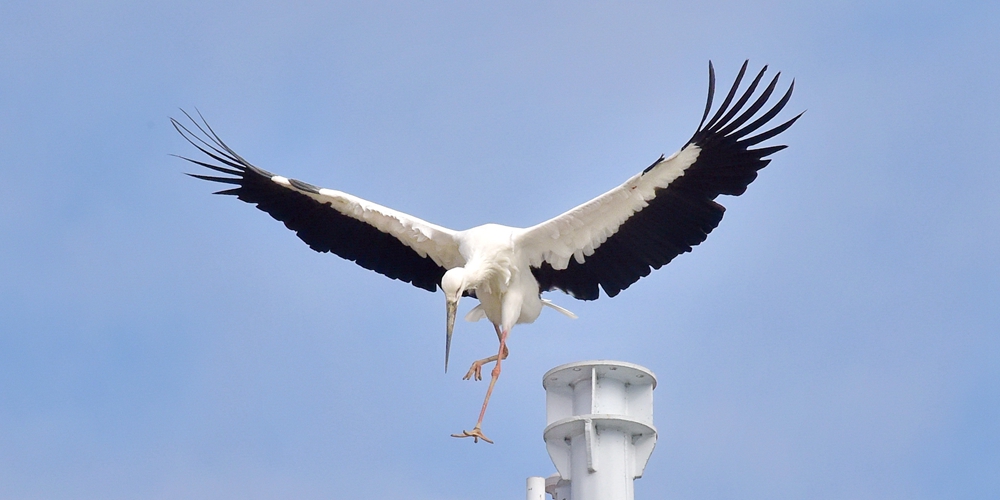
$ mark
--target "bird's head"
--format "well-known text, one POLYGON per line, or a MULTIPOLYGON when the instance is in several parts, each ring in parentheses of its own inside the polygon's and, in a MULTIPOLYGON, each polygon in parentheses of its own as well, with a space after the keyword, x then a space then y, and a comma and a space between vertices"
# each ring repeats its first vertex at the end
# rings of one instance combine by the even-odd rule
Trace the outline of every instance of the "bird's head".
POLYGON ((451 340, 456 316, 457 306, 462 295, 468 286, 468 275, 466 269, 462 267, 457 267, 447 271, 442 278, 441 287, 446 296, 446 309, 447 313, 445 371, 447 372, 451 340))

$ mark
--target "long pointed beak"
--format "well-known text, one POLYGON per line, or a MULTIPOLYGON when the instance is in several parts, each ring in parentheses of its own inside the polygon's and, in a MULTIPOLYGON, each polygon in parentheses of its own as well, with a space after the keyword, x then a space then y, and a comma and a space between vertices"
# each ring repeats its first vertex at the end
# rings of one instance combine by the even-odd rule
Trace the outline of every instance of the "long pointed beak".
POLYGON ((450 348, 456 315, 457 306, 458 300, 447 299, 446 306, 447 311, 446 334, 445 372, 447 373, 450 353, 450 348))

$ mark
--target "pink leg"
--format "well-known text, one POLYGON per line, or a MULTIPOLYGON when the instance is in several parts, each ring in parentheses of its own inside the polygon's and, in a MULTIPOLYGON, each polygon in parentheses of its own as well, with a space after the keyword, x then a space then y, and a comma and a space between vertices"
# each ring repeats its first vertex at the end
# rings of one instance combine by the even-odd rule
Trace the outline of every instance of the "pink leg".
MULTIPOLYGON (((481 375, 482 366, 491 362, 497 361, 499 359, 506 359, 509 354, 508 348, 504 345, 500 354, 487 357, 474 362, 472 364, 468 372, 463 378, 463 380, 468 380, 472 378, 476 380, 482 380, 482 373, 481 375)), ((499 340, 502 337, 501 332, 498 326, 494 325, 499 340)))
POLYGON ((503 355, 506 348, 506 339, 509 331, 504 331, 500 333, 500 346, 497 357, 495 366, 491 373, 492 376, 479 417, 476 425, 472 431, 465 431, 461 434, 453 434, 452 437, 473 437, 475 443, 480 439, 492 444, 494 442, 488 438, 481 432, 481 427, 492 391, 501 372, 501 362, 504 357, 503 355))

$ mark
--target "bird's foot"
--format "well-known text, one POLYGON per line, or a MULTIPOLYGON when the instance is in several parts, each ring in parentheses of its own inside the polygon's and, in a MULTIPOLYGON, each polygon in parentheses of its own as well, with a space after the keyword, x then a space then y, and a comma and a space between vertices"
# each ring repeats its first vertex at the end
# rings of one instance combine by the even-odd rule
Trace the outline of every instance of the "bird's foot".
POLYGON ((468 380, 473 378, 478 381, 482 379, 482 367, 484 363, 481 361, 474 361, 469 370, 462 379, 464 380, 468 380))
POLYGON ((481 439, 488 443, 493 444, 493 441, 489 439, 483 434, 479 425, 478 425, 471 431, 467 431, 463 430, 461 434, 452 434, 452 437, 461 438, 472 437, 474 438, 474 442, 478 443, 478 440, 481 439))

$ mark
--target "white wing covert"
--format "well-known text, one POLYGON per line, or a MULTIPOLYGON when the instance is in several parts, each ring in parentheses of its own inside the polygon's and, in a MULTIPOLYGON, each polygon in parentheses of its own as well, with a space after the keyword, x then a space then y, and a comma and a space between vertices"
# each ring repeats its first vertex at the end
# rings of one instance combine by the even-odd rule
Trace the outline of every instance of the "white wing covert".
POLYGON ((660 158, 648 174, 637 174, 621 185, 559 216, 524 230, 519 239, 529 258, 530 265, 536 268, 547 262, 554 270, 565 270, 572 259, 581 265, 590 256, 627 221, 635 214, 644 209, 657 194, 658 190, 666 187, 697 159, 699 149, 695 146, 688 146, 668 158, 660 158))

